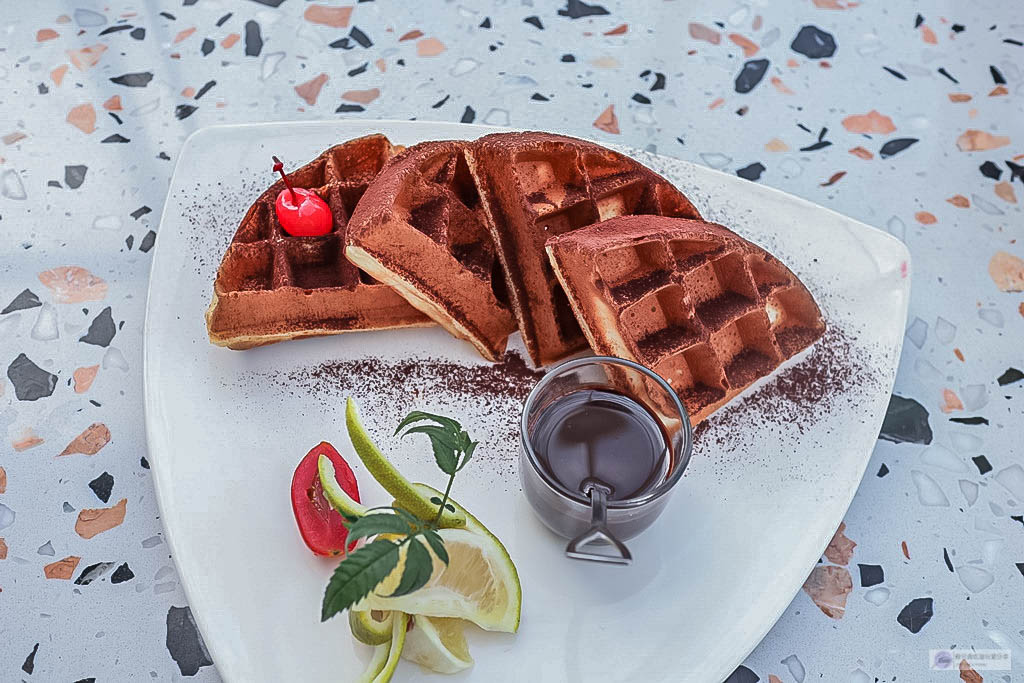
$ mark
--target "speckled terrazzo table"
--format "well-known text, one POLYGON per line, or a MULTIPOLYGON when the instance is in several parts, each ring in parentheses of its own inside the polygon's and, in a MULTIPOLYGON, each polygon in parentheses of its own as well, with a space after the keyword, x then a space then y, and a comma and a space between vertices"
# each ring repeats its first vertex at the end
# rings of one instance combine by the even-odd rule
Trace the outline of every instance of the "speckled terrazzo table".
POLYGON ((0 451, 0 680, 216 680, 164 542, 146 457, 142 402, 141 345, 148 271, 168 179, 185 135, 210 123, 353 117, 461 121, 555 130, 678 156, 780 188, 882 228, 906 241, 914 257, 913 299, 899 376, 879 444, 842 530, 780 621, 730 681, 1019 680, 1024 661, 1024 391, 1024 216, 1024 7, 1006 0, 903 2, 833 0, 696 2, 369 2, 331 7, 296 0, 112 2, 6 3, 0 16, 0 363, 0 424, 6 432, 0 451), (929 672, 929 650, 950 648, 1010 651, 1016 670, 929 672))

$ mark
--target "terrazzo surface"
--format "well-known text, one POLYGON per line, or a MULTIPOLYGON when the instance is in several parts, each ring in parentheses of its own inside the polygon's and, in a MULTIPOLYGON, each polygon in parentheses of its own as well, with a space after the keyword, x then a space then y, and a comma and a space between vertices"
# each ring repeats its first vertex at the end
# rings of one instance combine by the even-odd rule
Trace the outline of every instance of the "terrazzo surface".
POLYGON ((908 244, 914 260, 913 292, 904 351, 890 409, 866 476, 839 533, 779 622, 729 681, 1020 681, 1024 658, 1024 343, 1024 8, 1001 0, 909 2, 818 0, 779 2, 364 2, 343 7, 289 0, 181 0, 135 4, 108 2, 6 3, 0 19, 0 312, 0 604, 0 681, 219 680, 195 626, 165 543, 148 469, 142 409, 142 329, 148 273, 167 185, 184 137, 206 124, 349 117, 461 121, 560 131, 680 157, 787 191, 891 232, 908 244), (1009 651, 1016 668, 995 672, 952 662, 952 671, 929 671, 929 650, 946 648, 1009 651))

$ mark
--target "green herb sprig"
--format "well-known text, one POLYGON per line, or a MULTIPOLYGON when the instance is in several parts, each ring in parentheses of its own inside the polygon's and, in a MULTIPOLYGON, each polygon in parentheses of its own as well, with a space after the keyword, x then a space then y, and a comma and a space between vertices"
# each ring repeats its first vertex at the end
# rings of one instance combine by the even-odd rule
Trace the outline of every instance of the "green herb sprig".
POLYGON ((422 520, 398 505, 371 508, 368 514, 362 517, 345 516, 349 543, 365 538, 376 537, 372 541, 347 554, 330 577, 323 601, 321 617, 323 621, 356 604, 383 582, 397 566, 402 546, 408 546, 403 572, 398 585, 388 597, 401 597, 421 588, 429 581, 433 571, 433 563, 427 545, 446 566, 450 560, 438 530, 438 523, 444 509, 455 510, 448 502, 455 476, 470 460, 478 444, 470 438, 458 422, 450 418, 415 410, 406 416, 395 430, 395 435, 426 434, 430 440, 436 464, 449 478, 442 498, 432 497, 430 501, 438 505, 437 517, 429 521, 422 520), (430 422, 435 424, 416 424, 430 422))

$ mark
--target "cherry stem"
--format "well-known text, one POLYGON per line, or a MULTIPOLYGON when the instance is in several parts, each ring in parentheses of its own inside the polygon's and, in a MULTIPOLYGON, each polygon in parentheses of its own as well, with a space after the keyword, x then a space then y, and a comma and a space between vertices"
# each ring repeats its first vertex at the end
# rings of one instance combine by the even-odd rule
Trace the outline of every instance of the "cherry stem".
POLYGON ((283 172, 283 163, 277 156, 271 156, 274 162, 273 171, 280 173, 281 176, 286 186, 290 192, 293 203, 297 206, 299 202, 292 185, 286 174, 283 172))

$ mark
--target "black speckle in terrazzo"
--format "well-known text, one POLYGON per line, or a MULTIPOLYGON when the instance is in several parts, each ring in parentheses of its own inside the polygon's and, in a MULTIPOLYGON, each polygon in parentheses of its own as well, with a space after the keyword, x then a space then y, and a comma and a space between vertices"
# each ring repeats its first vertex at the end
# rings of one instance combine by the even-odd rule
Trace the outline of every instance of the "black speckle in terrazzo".
POLYGON ((1024 165, 1018 164, 1010 160, 1004 161, 1011 172, 1010 182, 1019 178, 1020 178, 1024 184, 1024 165))
POLYGON ((113 112, 108 112, 108 115, 120 125, 123 125, 123 121, 120 116, 119 116, 113 112))
POLYGON ((133 211, 129 213, 133 219, 137 220, 143 216, 151 212, 153 210, 148 206, 144 205, 133 211))
POLYGON ((127 563, 123 563, 117 567, 111 576, 110 581, 111 584, 118 584, 132 580, 135 576, 134 572, 132 571, 127 563))
POLYGON ((214 50, 215 45, 214 41, 208 38, 204 38, 200 50, 204 57, 208 55, 214 50))
POLYGON ((49 92, 49 88, 43 83, 39 83, 37 86, 37 92, 40 94, 48 94, 49 92))
POLYGON ((915 29, 920 27, 924 22, 924 18, 921 14, 917 14, 915 18, 914 27, 915 29))
POLYGON ((373 41, 362 30, 355 26, 350 29, 349 37, 363 48, 368 48, 373 45, 373 41))
POLYGON ((113 477, 108 472, 104 471, 101 475, 89 482, 89 487, 100 500, 105 503, 109 502, 110 497, 114 481, 113 477))
POLYGON ((955 423, 974 426, 983 425, 990 425, 989 421, 987 418, 979 416, 973 416, 971 417, 956 417, 950 418, 950 421, 955 423))
POLYGON ((368 67, 369 62, 365 62, 359 66, 348 71, 347 75, 351 77, 364 73, 368 67))
POLYGON ((568 0, 566 8, 558 9, 558 15, 562 16, 566 16, 572 19, 576 19, 589 16, 607 15, 611 13, 604 7, 598 4, 588 4, 578 0, 568 0))
POLYGON ((660 72, 653 72, 650 69, 641 72, 640 77, 646 81, 650 76, 653 73, 654 77, 654 82, 649 89, 650 91, 663 90, 666 85, 666 78, 664 74, 660 72))
POLYGON ((1005 386, 1019 381, 1024 379, 1024 372, 1014 367, 1009 367, 1004 373, 997 378, 998 386, 1005 386))
POLYGON ((129 24, 122 24, 109 27, 105 29, 98 34, 100 36, 108 35, 109 34, 127 30, 131 30, 133 26, 129 24))
POLYGON ((215 24, 217 27, 221 27, 225 23, 233 16, 233 12, 229 12, 219 18, 215 24))
POLYGON ((978 167, 980 171, 985 177, 998 181, 1000 179, 1003 172, 996 164, 991 161, 986 161, 978 167))
POLYGON ((260 26, 256 21, 250 20, 245 23, 245 56, 257 56, 262 52, 263 43, 260 26))
POLYGON ((564 63, 569 63, 576 62, 575 56, 571 54, 563 54, 559 60, 564 63))
POLYGON ((155 231, 149 230, 141 241, 139 249, 142 253, 147 253, 151 250, 155 243, 156 235, 155 231))
POLYGON ((58 377, 41 368, 28 358, 25 354, 21 352, 7 368, 7 375, 14 386, 17 399, 23 401, 32 401, 51 396, 55 388, 58 377))
POLYGON ((0 315, 41 306, 41 302, 36 294, 29 289, 25 289, 12 300, 0 313, 0 315))
POLYGON ((85 586, 99 579, 114 566, 115 562, 100 562, 88 566, 83 570, 74 582, 75 585, 85 586))
POLYGON ((167 633, 166 638, 166 646, 172 658, 176 662, 182 676, 193 676, 203 667, 212 665, 213 663, 195 623, 194 618, 189 607, 179 607, 171 606, 168 612, 166 622, 167 633))
POLYGON ((947 550, 944 546, 943 551, 943 559, 945 564, 947 568, 950 573, 954 573, 954 569, 947 550))
POLYGON ((492 26, 491 21, 489 17, 485 17, 485 19, 479 24, 479 28, 490 29, 492 26))
POLYGON ((829 33, 813 25, 804 25, 791 43, 791 49, 812 59, 831 57, 836 53, 836 43, 834 37, 829 33))
POLYGON ((89 677, 87 678, 79 679, 73 683, 96 683, 96 678, 94 677, 89 677))
POLYGON ((929 421, 928 411, 918 402, 914 399, 906 398, 892 394, 878 438, 896 443, 930 444, 933 436, 929 421))
POLYGON ((34 660, 39 648, 40 643, 37 642, 22 664, 22 671, 29 675, 33 674, 34 668, 34 660))
POLYGON ((128 235, 125 239, 126 248, 130 251, 132 249, 134 242, 134 235, 128 235))
POLYGON ((186 104, 180 104, 175 107, 175 116, 178 120, 182 120, 192 115, 198 108, 197 106, 186 104))
POLYGON ((115 133, 101 140, 101 143, 126 143, 130 142, 130 139, 123 136, 115 133))
POLYGON ((887 66, 883 66, 882 68, 889 73, 899 79, 905 81, 907 80, 907 77, 902 73, 892 68, 887 66))
POLYGON ((166 11, 162 11, 158 14, 172 21, 176 20, 176 16, 166 11))
POLYGON ((535 15, 527 17, 523 19, 524 22, 532 25, 541 30, 545 29, 539 17, 535 15))
POLYGON ((993 468, 985 455, 972 456, 972 460, 978 469, 980 474, 984 475, 993 470, 993 468))
POLYGON ((150 469, 150 466, 148 461, 146 457, 144 457, 144 456, 140 458, 140 466, 145 469, 150 469))
POLYGON ((954 83, 959 84, 959 80, 958 80, 947 71, 943 66, 937 69, 938 73, 939 73, 954 83))
POLYGON ((745 62, 740 72, 737 76, 734 82, 734 87, 737 93, 748 93, 761 82, 770 64, 769 60, 765 59, 757 59, 745 62))
POLYGON ((904 150, 919 141, 917 138, 898 138, 886 142, 881 148, 879 153, 881 158, 888 158, 904 150))
POLYGON ((886 464, 882 463, 876 475, 878 478, 882 478, 889 474, 890 470, 886 464))
POLYGON ((909 603, 902 609, 897 617, 898 623, 903 626, 912 633, 916 634, 929 622, 933 615, 933 598, 916 598, 909 603))
POLYGON ((134 39, 140 41, 144 39, 146 34, 146 29, 142 27, 134 28, 129 35, 134 39))
POLYGON ((366 109, 361 105, 344 103, 337 107, 334 113, 349 113, 362 112, 366 109))
POLYGON ((205 83, 197 92, 194 97, 195 100, 198 100, 204 95, 213 87, 217 84, 216 80, 210 80, 205 83))
POLYGON ((861 586, 864 587, 870 587, 884 582, 884 573, 881 566, 872 564, 858 564, 861 586))
POLYGON ((1024 575, 1024 562, 1017 562, 1019 563, 1015 563, 1015 565, 1022 575, 1023 577, 1024 575))
POLYGON ((736 670, 725 679, 724 683, 756 683, 760 680, 759 676, 746 666, 740 665, 736 670))
POLYGON ((446 95, 446 96, 437 102, 432 105, 431 104, 431 108, 436 109, 441 107, 450 99, 450 95, 446 95))
POLYGON ((67 186, 72 189, 77 189, 82 185, 85 179, 88 168, 86 165, 65 165, 64 181, 67 186))
POLYGON ((83 336, 78 341, 88 344, 104 347, 108 347, 116 332, 116 326, 112 318, 111 307, 108 306, 101 311, 91 323, 87 333, 83 336))
POLYGON ((1024 515, 1012 515, 1011 514, 1010 519, 1019 523, 1023 526, 1024 526, 1024 515))
POLYGON ((998 68, 993 65, 989 65, 989 70, 995 84, 1000 85, 1004 85, 1008 83, 1005 78, 998 68))
POLYGON ((738 176, 751 181, 758 181, 766 169, 764 165, 759 162, 755 162, 745 167, 739 169, 735 172, 738 176))
POLYGON ((476 114, 475 110, 471 107, 467 105, 460 120, 461 123, 472 123, 475 119, 476 114))
POLYGON ((170 160, 170 156, 165 152, 161 151, 162 152, 158 153, 157 158, 164 160, 170 160))
POLYGON ((260 4, 275 8, 279 7, 283 2, 285 0, 250 0, 256 2, 260 4))
POLYGON ((549 98, 539 93, 536 92, 532 94, 530 99, 534 101, 538 101, 545 102, 549 101, 549 98))
POLYGON ((129 73, 110 78, 111 82, 128 87, 134 87, 138 88, 145 87, 149 84, 153 77, 153 73, 148 71, 141 72, 129 73))
POLYGON ((634 93, 631 99, 636 102, 643 104, 651 104, 651 100, 647 97, 639 93, 634 93))

